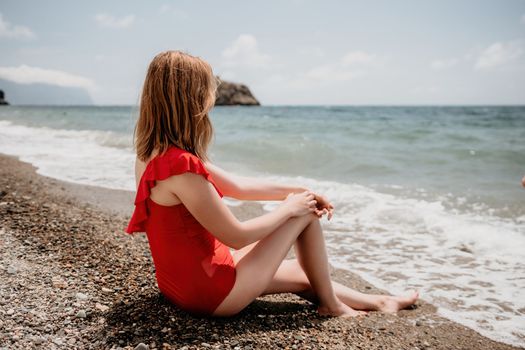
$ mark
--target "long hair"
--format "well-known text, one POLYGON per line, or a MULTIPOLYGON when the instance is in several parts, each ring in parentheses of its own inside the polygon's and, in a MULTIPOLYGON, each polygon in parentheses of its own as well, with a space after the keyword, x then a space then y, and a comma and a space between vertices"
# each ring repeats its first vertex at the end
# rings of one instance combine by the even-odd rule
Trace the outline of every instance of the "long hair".
POLYGON ((180 51, 166 51, 155 56, 149 66, 141 95, 139 117, 134 130, 134 141, 138 159, 146 162, 156 149, 160 154, 164 152, 171 146, 176 146, 193 154, 203 160, 207 160, 207 149, 213 134, 213 129, 208 114, 215 102, 218 83, 209 64, 201 59, 180 51))

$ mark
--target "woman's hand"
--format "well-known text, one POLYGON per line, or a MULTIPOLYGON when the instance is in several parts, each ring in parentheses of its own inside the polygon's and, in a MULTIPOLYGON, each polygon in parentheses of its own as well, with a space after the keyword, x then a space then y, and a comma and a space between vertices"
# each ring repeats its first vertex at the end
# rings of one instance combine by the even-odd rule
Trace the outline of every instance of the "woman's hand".
POLYGON ((281 205, 289 210, 291 217, 302 216, 310 213, 314 213, 317 209, 317 202, 315 198, 315 194, 309 191, 305 191, 300 193, 290 193, 282 203, 281 205))
POLYGON ((328 214, 328 220, 332 219, 334 206, 324 197, 318 194, 314 194, 316 202, 316 208, 315 213, 319 218, 323 216, 324 214, 328 214))

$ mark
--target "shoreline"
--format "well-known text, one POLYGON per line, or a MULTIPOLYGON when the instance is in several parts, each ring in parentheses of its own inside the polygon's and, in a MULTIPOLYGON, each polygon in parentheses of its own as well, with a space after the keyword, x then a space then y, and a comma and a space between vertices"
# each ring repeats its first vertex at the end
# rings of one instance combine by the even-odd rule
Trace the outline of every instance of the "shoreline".
MULTIPOLYGON (((187 348, 280 348, 284 347, 342 349, 351 347, 369 349, 386 348, 453 349, 518 349, 513 346, 493 341, 466 327, 439 316, 435 307, 420 300, 414 309, 400 311, 397 316, 374 312, 362 319, 327 319, 317 316, 314 306, 291 294, 273 295, 259 298, 238 315, 230 319, 195 318, 179 310, 164 299, 158 291, 147 240, 144 234, 130 236, 123 231, 133 209, 134 194, 130 192, 70 183, 36 174, 34 166, 0 153, 0 245, 2 252, 0 263, 0 314, 0 347, 22 348, 48 345, 52 348, 115 348, 133 349, 138 343, 153 344, 158 349, 187 348)), ((334 279, 356 289, 369 293, 380 291, 356 275, 343 270, 331 269, 334 279)), ((257 203, 230 208, 242 220, 257 215, 262 209, 257 203)))

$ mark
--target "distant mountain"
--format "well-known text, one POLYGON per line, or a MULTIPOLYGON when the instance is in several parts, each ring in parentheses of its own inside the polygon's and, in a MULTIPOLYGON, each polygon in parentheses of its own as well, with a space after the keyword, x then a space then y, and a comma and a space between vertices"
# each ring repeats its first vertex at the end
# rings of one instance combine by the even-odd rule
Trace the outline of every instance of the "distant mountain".
POLYGON ((86 89, 74 87, 64 87, 46 84, 20 84, 3 79, 0 79, 0 89, 4 91, 6 100, 13 105, 89 105, 94 104, 86 89))

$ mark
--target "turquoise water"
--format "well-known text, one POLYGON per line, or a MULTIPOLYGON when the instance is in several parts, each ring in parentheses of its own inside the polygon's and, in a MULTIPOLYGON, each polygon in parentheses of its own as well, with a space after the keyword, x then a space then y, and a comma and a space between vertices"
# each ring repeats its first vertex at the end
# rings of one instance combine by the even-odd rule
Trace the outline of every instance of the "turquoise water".
MULTIPOLYGON (((218 163, 234 170, 239 168, 243 171, 309 177, 316 179, 368 185, 379 188, 389 185, 404 186, 406 191, 421 189, 439 195, 451 194, 466 198, 467 202, 485 204, 503 216, 525 215, 524 194, 520 187, 520 181, 525 172, 525 107, 292 107, 286 107, 216 107, 211 114, 216 134, 211 154, 218 163)), ((118 147, 131 147, 131 136, 137 110, 130 107, 5 107, 0 110, 0 120, 9 120, 15 124, 56 129, 109 132, 101 143, 118 147)))
MULTIPOLYGON (((331 261, 334 265, 354 271, 378 286, 393 292, 416 288, 446 316, 464 324, 494 339, 518 345, 524 345, 525 332, 525 190, 520 183, 525 173, 525 107, 451 106, 420 107, 268 106, 264 107, 216 107, 210 115, 215 129, 215 138, 211 148, 212 161, 230 171, 246 175, 263 176, 276 181, 303 185, 324 194, 334 203, 336 210, 333 221, 323 224, 331 261)), ((112 188, 134 190, 132 133, 138 110, 132 107, 23 107, 10 106, 0 108, 0 152, 15 155, 35 165, 41 174, 69 181, 112 188)), ((269 210, 276 204, 267 202, 264 207, 269 210)), ((231 205, 241 204, 227 199, 231 205)))
POLYGON ((252 109, 242 108, 216 109, 213 115, 217 133, 214 151, 217 160, 234 164, 241 163, 256 171, 288 175, 300 175, 319 179, 381 187, 385 185, 399 185, 413 191, 421 188, 431 193, 444 195, 451 193, 455 196, 467 197, 471 203, 483 203, 497 210, 502 215, 524 215, 524 192, 520 187, 520 180, 525 174, 525 108, 521 107, 269 107, 252 109))

